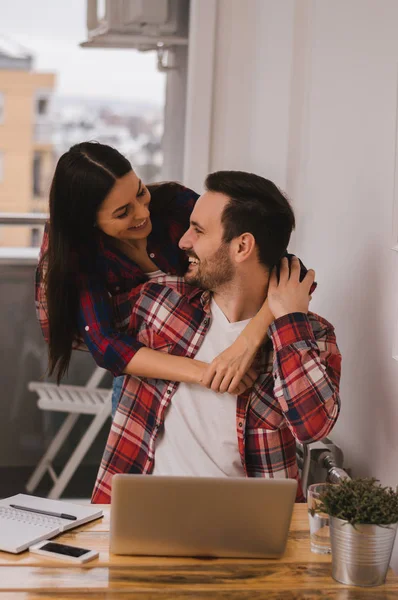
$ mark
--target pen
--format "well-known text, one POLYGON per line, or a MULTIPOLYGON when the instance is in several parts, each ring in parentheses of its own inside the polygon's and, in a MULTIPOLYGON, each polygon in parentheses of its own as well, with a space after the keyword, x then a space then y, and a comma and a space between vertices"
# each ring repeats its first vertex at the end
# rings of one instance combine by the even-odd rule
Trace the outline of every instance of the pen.
POLYGON ((11 504, 10 507, 16 509, 35 513, 54 517, 66 519, 71 520, 75 520, 78 518, 75 516, 63 513, 57 513, 49 511, 46 511, 28 507, 16 505, 11 504))

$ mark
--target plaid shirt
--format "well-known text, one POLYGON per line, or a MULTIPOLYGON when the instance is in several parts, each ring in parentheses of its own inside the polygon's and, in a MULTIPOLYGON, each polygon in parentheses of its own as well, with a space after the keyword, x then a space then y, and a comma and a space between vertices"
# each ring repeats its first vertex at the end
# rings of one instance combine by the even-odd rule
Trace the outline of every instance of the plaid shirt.
MULTIPOLYGON (((268 329, 269 340, 260 351, 256 366, 260 374, 252 389, 237 397, 237 441, 244 471, 248 477, 291 478, 299 480, 295 440, 305 443, 321 439, 330 432, 336 421, 340 408, 339 389, 341 358, 337 345, 333 326, 316 314, 293 313, 275 320, 268 329)), ((190 287, 178 278, 162 277, 156 282, 149 282, 132 291, 130 297, 129 316, 126 302, 114 307, 119 319, 140 342, 151 348, 176 355, 194 358, 203 341, 211 319, 210 306, 210 293, 190 287)), ((92 497, 93 503, 109 503, 111 499, 111 480, 115 473, 147 474, 152 472, 155 458, 155 445, 158 432, 163 423, 167 409, 179 384, 175 382, 153 379, 126 377, 123 390, 107 442, 92 497)), ((303 500, 300 483, 296 500, 303 500)))
MULTIPOLYGON (((129 333, 118 331, 115 327, 110 297, 122 295, 148 279, 142 270, 125 255, 117 250, 102 233, 98 231, 95 271, 92 275, 81 272, 76 276, 80 297, 78 325, 80 339, 76 341, 75 348, 84 349, 84 344, 93 356, 97 364, 109 370, 116 376, 122 374, 126 366, 143 344, 129 333)), ((183 274, 186 269, 186 255, 178 247, 178 242, 189 226, 189 219, 198 196, 195 192, 175 183, 148 186, 152 195, 151 208, 152 231, 148 239, 148 252, 161 271, 173 274, 183 274)), ((49 338, 49 325, 44 277, 47 267, 46 253, 48 248, 48 225, 46 225, 40 253, 39 265, 36 271, 36 282, 35 293, 37 317, 46 342, 49 338)), ((78 260, 84 260, 84 248, 78 260)))

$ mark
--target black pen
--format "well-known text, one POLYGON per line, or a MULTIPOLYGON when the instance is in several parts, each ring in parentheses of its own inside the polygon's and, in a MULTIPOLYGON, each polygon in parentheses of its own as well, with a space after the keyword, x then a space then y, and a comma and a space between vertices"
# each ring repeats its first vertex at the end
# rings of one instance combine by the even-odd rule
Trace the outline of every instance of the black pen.
POLYGON ((46 511, 28 507, 10 504, 9 506, 15 509, 31 512, 44 515, 71 520, 75 520, 78 518, 75 516, 63 513, 57 513, 49 511, 46 511))

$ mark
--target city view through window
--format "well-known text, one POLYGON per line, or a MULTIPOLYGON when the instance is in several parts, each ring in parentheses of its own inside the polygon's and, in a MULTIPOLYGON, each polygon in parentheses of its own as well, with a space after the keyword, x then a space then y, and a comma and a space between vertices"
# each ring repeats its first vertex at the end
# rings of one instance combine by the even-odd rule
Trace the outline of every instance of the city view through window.
MULTIPOLYGON (((155 53, 134 50, 80 48, 79 44, 87 38, 86 25, 86 2, 79 0, 64 2, 50 2, 46 0, 15 0, 12 4, 6 0, 0 0, 0 213, 47 213, 49 187, 57 159, 73 144, 88 140, 102 142, 115 147, 129 159, 137 173, 146 183, 161 179, 163 118, 165 75, 157 71, 155 53)), ((16 248, 39 247, 41 240, 43 226, 13 226, 2 223, 0 227, 0 247, 16 248)))

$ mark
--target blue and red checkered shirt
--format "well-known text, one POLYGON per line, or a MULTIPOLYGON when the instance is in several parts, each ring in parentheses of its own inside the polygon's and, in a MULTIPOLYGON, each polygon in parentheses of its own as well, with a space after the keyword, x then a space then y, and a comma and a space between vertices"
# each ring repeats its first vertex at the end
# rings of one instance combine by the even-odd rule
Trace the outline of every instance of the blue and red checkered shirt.
MULTIPOLYGON (((269 340, 261 349, 255 367, 260 374, 253 387, 237 398, 236 419, 236 437, 244 470, 248 477, 293 478, 300 481, 296 457, 296 440, 304 443, 318 440, 328 435, 337 420, 340 406, 339 391, 341 360, 333 326, 329 322, 315 314, 293 313, 274 320, 268 331, 269 340)), ((124 300, 122 296, 115 297, 114 312, 121 327, 126 327, 130 334, 147 347, 180 356, 194 358, 202 343, 211 320, 210 293, 189 286, 181 279, 164 276, 155 281, 148 282, 134 289, 124 300)), ((109 503, 111 499, 111 484, 114 473, 152 473, 155 459, 155 445, 157 436, 179 383, 157 379, 138 378, 127 376, 102 459, 92 498, 93 503, 109 503)), ((296 500, 303 500, 300 483, 296 500)))
MULTIPOLYGON (((131 290, 148 279, 144 272, 128 257, 114 247, 108 237, 98 231, 95 271, 90 274, 76 273, 76 283, 79 287, 80 299, 78 322, 79 334, 82 344, 76 343, 76 347, 86 346, 99 366, 109 370, 116 376, 122 374, 126 366, 143 344, 133 335, 116 330, 110 299, 131 290)), ((164 183, 164 184, 148 186, 152 197, 150 206, 152 226, 152 231, 148 238, 148 252, 161 271, 175 275, 184 273, 187 265, 185 253, 178 248, 178 242, 189 226, 189 220, 196 201, 199 196, 194 192, 177 183, 164 183)), ((39 263, 36 273, 36 307, 37 315, 45 340, 49 340, 49 326, 44 275, 47 266, 46 257, 48 246, 48 226, 46 226, 41 248, 39 263)), ((79 260, 85 259, 79 255, 79 260)))

